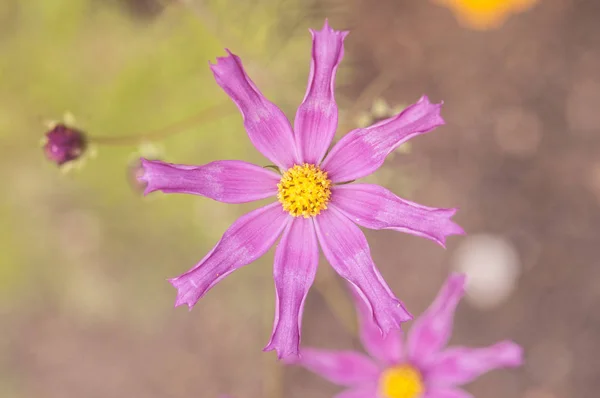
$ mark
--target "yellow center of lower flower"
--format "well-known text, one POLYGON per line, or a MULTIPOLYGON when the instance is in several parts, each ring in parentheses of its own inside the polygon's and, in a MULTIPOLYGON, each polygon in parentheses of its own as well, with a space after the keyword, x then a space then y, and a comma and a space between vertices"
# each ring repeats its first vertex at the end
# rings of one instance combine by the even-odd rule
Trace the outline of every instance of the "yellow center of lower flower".
POLYGON ((327 177, 327 173, 323 171, 315 165, 306 163, 302 165, 296 165, 289 169, 283 174, 278 186, 278 198, 282 205, 284 210, 289 212, 292 216, 297 217, 302 216, 306 218, 312 217, 318 215, 321 211, 326 209, 331 195, 331 182, 327 177))
POLYGON ((401 365, 385 370, 380 378, 379 385, 382 396, 386 398, 420 398, 424 391, 424 386, 420 372, 411 366, 407 365, 401 365))

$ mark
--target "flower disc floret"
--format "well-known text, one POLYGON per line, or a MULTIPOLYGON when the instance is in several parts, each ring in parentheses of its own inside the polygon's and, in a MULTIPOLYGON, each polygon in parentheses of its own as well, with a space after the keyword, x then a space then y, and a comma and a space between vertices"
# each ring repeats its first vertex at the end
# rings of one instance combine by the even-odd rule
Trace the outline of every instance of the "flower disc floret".
POLYGON ((410 365, 400 365, 388 369, 383 372, 380 381, 380 390, 383 397, 388 398, 419 398, 424 391, 423 381, 420 372, 410 365))
POLYGON ((331 195, 331 182, 328 178, 326 173, 313 164, 305 164, 301 165, 295 165, 284 173, 278 185, 278 198, 284 210, 294 217, 300 217, 309 218, 318 215, 321 211, 326 209, 331 195))

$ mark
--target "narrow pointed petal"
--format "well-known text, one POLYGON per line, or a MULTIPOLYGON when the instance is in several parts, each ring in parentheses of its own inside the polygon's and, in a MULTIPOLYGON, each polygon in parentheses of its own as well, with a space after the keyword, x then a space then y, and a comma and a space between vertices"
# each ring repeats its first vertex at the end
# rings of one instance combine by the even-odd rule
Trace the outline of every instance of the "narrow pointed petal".
POLYGON ((278 238, 289 220, 289 214, 283 211, 280 204, 278 202, 255 210, 241 217, 226 231, 221 239, 217 244, 195 267, 183 274, 168 281, 178 290, 175 306, 187 304, 190 310, 206 292, 233 271, 254 261, 266 253, 278 238))
POLYGON ((440 114, 441 104, 432 104, 425 95, 416 103, 403 110, 399 115, 382 121, 370 127, 357 129, 348 133, 337 143, 326 157, 321 167, 334 183, 346 182, 367 176, 374 172, 383 164, 386 156, 403 143, 418 135, 426 133, 445 123, 440 114))
POLYGON ((444 386, 450 386, 466 384, 474 380, 483 374, 495 369, 504 368, 511 368, 521 366, 523 362, 523 351, 521 347, 512 341, 503 341, 485 348, 453 347, 441 352, 436 358, 428 370, 428 380, 435 385, 444 386))
POLYGON ((319 259, 318 244, 312 219, 297 217, 289 223, 276 250, 274 266, 274 276, 276 291, 276 306, 273 332, 270 341, 264 351, 276 350, 279 359, 298 356, 301 336, 301 323, 304 304, 306 297, 315 277, 319 259))
POLYGON ((404 307, 401 301, 396 298, 373 263, 367 241, 361 230, 351 221, 331 204, 328 209, 315 218, 316 231, 323 253, 337 273, 353 285, 369 310, 374 321, 380 329, 383 335, 387 335, 390 331, 399 329, 401 323, 413 318, 404 307))
POLYGON ((378 396, 377 385, 376 383, 370 383, 363 386, 357 387, 352 388, 341 392, 341 393, 335 395, 333 398, 375 398, 378 396))
POLYGON ((240 58, 227 50, 229 56, 217 58, 217 63, 210 66, 216 81, 231 98, 237 106, 242 114, 244 125, 251 141, 256 148, 273 163, 284 170, 298 163, 297 151, 294 140, 294 135, 290 123, 282 111, 275 105, 265 98, 245 72, 240 58))
POLYGON ((277 184, 280 178, 277 174, 264 168, 246 162, 233 160, 227 161, 217 161, 199 166, 194 166, 171 164, 156 160, 141 159, 141 166, 144 173, 137 179, 146 183, 145 195, 155 191, 161 191, 165 193, 183 193, 204 196, 225 203, 242 203, 254 201, 277 195, 277 184))
POLYGON ((436 387, 428 389, 426 393, 423 398, 474 398, 473 395, 463 390, 451 388, 434 388, 436 387))
POLYGON ((435 299, 428 309, 416 320, 408 333, 407 346, 407 353, 410 360, 420 366, 426 366, 435 354, 446 345, 451 336, 452 331, 454 314, 457 306, 464 293, 465 281, 465 275, 461 274, 453 273, 449 277, 443 286, 435 299))
POLYGON ((302 348, 300 357, 296 360, 293 363, 301 366, 337 385, 346 386, 350 387, 373 382, 379 377, 380 371, 379 367, 366 355, 351 351, 336 351, 322 350, 310 348, 302 348))
POLYGON ((447 236, 459 234, 464 234, 463 229, 452 221, 451 217, 456 213, 456 209, 433 208, 424 206, 399 198, 388 190, 380 186, 372 184, 349 184, 336 186, 332 190, 332 202, 352 220, 361 226, 372 229, 391 229, 396 231, 408 233, 430 239, 444 247, 447 236))
POLYGON ((403 358, 403 352, 401 331, 388 333, 387 335, 383 335, 380 329, 374 321, 370 308, 363 300, 358 293, 356 288, 349 284, 358 314, 359 332, 359 336, 365 350, 374 358, 386 366, 391 366, 400 363, 403 358))
POLYGON ((294 127, 297 145, 302 161, 311 164, 319 164, 325 154, 336 132, 338 121, 338 108, 334 96, 335 75, 344 53, 343 42, 348 33, 344 31, 334 31, 325 20, 325 25, 321 31, 310 30, 313 39, 312 50, 312 59, 308 85, 305 97, 297 111, 294 127))

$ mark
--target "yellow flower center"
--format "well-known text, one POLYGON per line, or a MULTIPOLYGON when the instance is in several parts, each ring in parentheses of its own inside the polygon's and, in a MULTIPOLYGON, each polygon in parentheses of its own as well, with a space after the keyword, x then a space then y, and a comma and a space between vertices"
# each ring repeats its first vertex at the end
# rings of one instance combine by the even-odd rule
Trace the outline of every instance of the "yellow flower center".
POLYGON ((379 384, 382 396, 386 398, 419 398, 424 391, 424 386, 420 372, 414 368, 408 365, 401 365, 385 370, 380 378, 379 384))
POLYGON ((289 212, 292 216, 297 217, 302 216, 306 218, 312 217, 317 215, 323 210, 327 209, 327 204, 330 198, 331 192, 331 181, 327 178, 327 174, 314 165, 306 163, 302 165, 296 165, 286 171, 283 175, 278 185, 278 198, 282 205, 284 210, 289 212))

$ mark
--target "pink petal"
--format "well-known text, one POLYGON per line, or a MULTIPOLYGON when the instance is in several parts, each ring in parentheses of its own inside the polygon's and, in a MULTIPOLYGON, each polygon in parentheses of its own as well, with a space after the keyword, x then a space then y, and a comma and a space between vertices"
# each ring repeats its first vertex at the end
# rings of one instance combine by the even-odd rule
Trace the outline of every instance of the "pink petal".
POLYGON ((415 136, 426 133, 445 123, 440 115, 441 104, 431 104, 425 95, 416 103, 407 108, 398 115, 380 122, 367 128, 362 128, 354 130, 345 135, 334 147, 324 160, 321 167, 334 183, 339 183, 354 180, 368 175, 374 172, 383 164, 386 156, 403 143, 415 136))
POLYGON ((311 67, 306 95, 296 114, 294 130, 296 134, 296 142, 303 162, 317 165, 321 161, 333 139, 338 124, 338 110, 334 96, 334 89, 336 70, 344 55, 343 41, 349 32, 343 31, 336 31, 330 28, 326 19, 323 29, 319 31, 310 30, 313 39, 311 67))
POLYGON ((407 345, 407 353, 410 360, 422 367, 426 366, 433 355, 446 345, 451 336, 452 330, 454 313, 457 306, 464 293, 465 279, 465 275, 461 274, 453 273, 449 277, 441 289, 434 301, 430 306, 414 323, 408 334, 407 345))
POLYGON ((227 161, 216 161, 200 166, 192 166, 171 164, 156 160, 141 159, 143 174, 137 179, 147 183, 144 195, 159 190, 166 193, 184 193, 204 196, 224 203, 243 203, 268 198, 277 194, 277 184, 280 178, 277 174, 264 168, 246 162, 233 160, 227 161))
POLYGON ((384 364, 389 366, 401 363, 403 356, 401 332, 382 335, 381 330, 374 321, 372 313, 369 307, 360 296, 356 289, 353 285, 349 284, 358 313, 359 329, 359 335, 362 343, 366 351, 372 356, 384 364))
POLYGON ((357 386, 375 381, 379 377, 380 371, 379 367, 368 357, 362 354, 351 351, 335 351, 321 350, 309 348, 303 348, 301 351, 301 356, 292 363, 300 365, 333 383, 344 386, 357 386))
POLYGON ((420 205, 400 198, 381 186, 370 184, 350 184, 335 186, 332 191, 332 202, 352 220, 361 226, 372 229, 390 229, 423 237, 430 239, 443 246, 448 235, 465 234, 461 227, 451 221, 451 217, 456 213, 456 209, 433 208, 420 205))
POLYGON ((423 398, 474 398, 473 395, 465 391, 459 389, 447 388, 434 388, 429 389, 426 393, 423 398))
POLYGON ((340 393, 335 395, 333 398, 375 398, 378 396, 377 385, 376 383, 370 383, 370 384, 358 387, 356 387, 343 391, 340 393))
POLYGON ((276 306, 273 333, 270 341, 264 350, 269 351, 275 349, 279 359, 298 355, 301 335, 301 323, 304 303, 309 290, 314 280, 319 260, 318 244, 312 219, 298 217, 289 223, 276 250, 274 268, 274 276, 276 291, 276 306))
POLYGON ((289 214, 282 210, 280 203, 277 202, 255 210, 241 217, 226 231, 221 239, 217 244, 195 267, 183 274, 168 281, 178 290, 175 306, 187 304, 190 310, 206 292, 233 271, 254 261, 266 253, 277 239, 290 219, 289 214))
POLYGON ((509 368, 521 366, 523 362, 523 351, 521 347, 512 341, 503 341, 485 348, 452 347, 440 353, 429 368, 427 375, 428 381, 436 385, 447 386, 460 385, 468 383, 474 380, 481 375, 491 370, 502 368, 509 368))
POLYGON ((217 58, 217 63, 210 66, 217 82, 236 104, 241 112, 243 117, 245 127, 251 141, 258 150, 273 163, 284 170, 298 163, 298 158, 292 128, 284 113, 275 105, 266 99, 246 74, 243 68, 240 58, 227 50, 229 56, 217 58))
POLYGON ((368 307, 374 320, 385 336, 392 330, 400 328, 400 324, 413 318, 403 305, 394 295, 375 266, 371 257, 370 250, 366 238, 360 229, 331 204, 328 209, 315 218, 316 231, 323 253, 337 273, 351 283, 356 288, 359 295, 368 307))

